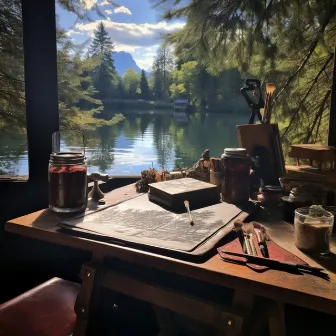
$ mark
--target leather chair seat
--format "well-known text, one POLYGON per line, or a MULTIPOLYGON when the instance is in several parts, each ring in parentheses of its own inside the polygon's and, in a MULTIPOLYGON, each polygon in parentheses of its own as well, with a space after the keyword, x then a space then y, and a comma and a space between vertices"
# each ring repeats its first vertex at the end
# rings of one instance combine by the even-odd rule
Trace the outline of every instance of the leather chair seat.
POLYGON ((69 336, 73 332, 76 320, 76 315, 74 309, 74 304, 80 288, 79 284, 56 278, 54 278, 46 282, 1 305, 0 306, 0 336, 69 336))

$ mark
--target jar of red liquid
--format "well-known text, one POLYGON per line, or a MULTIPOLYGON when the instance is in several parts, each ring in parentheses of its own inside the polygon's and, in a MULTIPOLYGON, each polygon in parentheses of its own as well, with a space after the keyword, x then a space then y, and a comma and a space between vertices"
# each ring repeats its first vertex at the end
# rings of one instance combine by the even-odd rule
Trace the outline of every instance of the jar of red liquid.
POLYGON ((61 152, 51 154, 49 165, 49 208, 56 212, 68 213, 81 211, 86 208, 87 200, 87 166, 85 160, 85 156, 81 153, 71 153, 61 152))
POLYGON ((223 178, 221 192, 222 190, 222 200, 228 203, 238 204, 247 202, 249 199, 249 187, 250 165, 250 160, 247 154, 247 150, 243 148, 226 148, 223 153, 221 157, 222 161, 222 172, 223 178))

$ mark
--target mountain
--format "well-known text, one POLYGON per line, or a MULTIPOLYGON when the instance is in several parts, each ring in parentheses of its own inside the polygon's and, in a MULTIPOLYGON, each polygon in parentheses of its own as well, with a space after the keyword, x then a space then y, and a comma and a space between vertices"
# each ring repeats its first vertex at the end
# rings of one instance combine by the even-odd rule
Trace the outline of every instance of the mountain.
POLYGON ((120 76, 123 76, 127 69, 132 68, 135 72, 139 72, 140 74, 141 70, 140 67, 137 65, 131 54, 123 51, 119 52, 117 52, 113 53, 114 63, 116 69, 120 76))

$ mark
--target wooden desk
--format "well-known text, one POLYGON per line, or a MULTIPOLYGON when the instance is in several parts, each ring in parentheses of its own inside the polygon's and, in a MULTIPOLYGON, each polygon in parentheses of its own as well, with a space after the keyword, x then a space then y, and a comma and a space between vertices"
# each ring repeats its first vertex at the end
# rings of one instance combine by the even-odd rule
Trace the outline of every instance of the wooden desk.
MULTIPOLYGON (((225 335, 240 335, 252 310, 254 300, 256 296, 264 298, 271 307, 269 317, 271 335, 285 335, 281 309, 275 314, 271 313, 282 306, 274 303, 288 303, 336 315, 336 264, 334 255, 318 263, 328 269, 331 282, 309 275, 298 275, 272 270, 262 273, 257 273, 244 266, 223 262, 217 254, 202 264, 197 264, 183 261, 138 250, 77 237, 58 232, 57 224, 62 217, 47 210, 42 210, 7 222, 5 229, 9 232, 45 241, 93 252, 93 260, 91 264, 82 266, 82 290, 75 305, 78 319, 75 335, 84 335, 88 320, 90 311, 94 305, 96 287, 103 286, 124 294, 143 300, 160 307, 169 309, 201 320, 207 323, 217 324, 225 335), (164 272, 234 289, 235 295, 232 307, 220 307, 174 291, 174 288, 168 289, 162 288, 156 284, 150 284, 136 277, 123 274, 100 266, 105 258, 113 258, 151 269, 160 272, 164 272)), ((267 228, 269 235, 280 245, 298 256, 312 265, 319 265, 301 252, 293 245, 293 226, 282 222, 262 222, 267 228)), ((131 185, 113 191, 106 196, 106 201, 111 204, 134 197, 135 193, 135 186, 131 185)), ((334 242, 331 249, 336 251, 334 242)))

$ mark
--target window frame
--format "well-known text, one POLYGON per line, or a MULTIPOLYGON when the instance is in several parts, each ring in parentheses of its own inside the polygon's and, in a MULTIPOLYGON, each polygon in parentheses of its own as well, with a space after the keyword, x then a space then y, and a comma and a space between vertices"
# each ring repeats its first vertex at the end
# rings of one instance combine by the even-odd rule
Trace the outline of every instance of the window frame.
POLYGON ((55 0, 22 0, 22 19, 24 62, 27 140, 28 146, 28 161, 29 175, 28 180, 17 179, 17 181, 11 180, 0 181, 0 202, 1 206, 0 221, 15 217, 38 209, 47 205, 48 181, 48 163, 50 154, 52 150, 52 134, 59 129, 58 93, 57 70, 57 50, 55 0))

